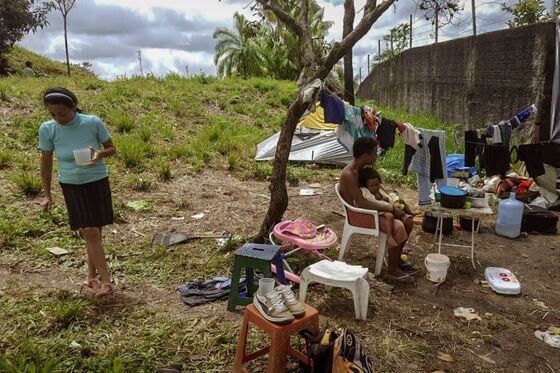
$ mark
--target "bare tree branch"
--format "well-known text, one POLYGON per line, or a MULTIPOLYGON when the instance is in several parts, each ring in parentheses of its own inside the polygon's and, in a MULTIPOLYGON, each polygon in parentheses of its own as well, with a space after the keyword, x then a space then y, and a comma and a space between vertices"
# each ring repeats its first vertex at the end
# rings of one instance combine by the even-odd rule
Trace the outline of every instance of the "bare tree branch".
POLYGON ((271 11, 288 27, 297 35, 301 37, 304 32, 302 25, 299 23, 289 14, 274 2, 269 0, 255 0, 260 4, 266 9, 271 11))
POLYGON ((305 28, 307 28, 308 24, 309 4, 309 0, 302 0, 301 10, 300 19, 300 24, 304 25, 305 28))
POLYGON ((393 4, 395 0, 384 0, 380 5, 376 6, 376 0, 368 0, 364 8, 364 15, 358 24, 351 33, 346 36, 341 42, 335 43, 325 62, 310 80, 311 81, 317 78, 320 79, 324 79, 338 61, 369 31, 377 19, 393 4))

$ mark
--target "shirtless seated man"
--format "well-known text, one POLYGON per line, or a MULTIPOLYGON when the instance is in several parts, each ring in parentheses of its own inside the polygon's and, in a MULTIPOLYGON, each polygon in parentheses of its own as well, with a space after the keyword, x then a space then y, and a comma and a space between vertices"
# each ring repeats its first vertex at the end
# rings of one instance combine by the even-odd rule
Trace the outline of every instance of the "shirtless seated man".
POLYGON ((388 247, 388 266, 385 278, 402 282, 413 282, 414 278, 412 275, 403 271, 399 268, 401 251, 408 239, 408 235, 404 225, 400 219, 404 212, 390 203, 383 201, 370 201, 365 199, 360 189, 359 178, 359 172, 363 167, 370 166, 374 163, 377 157, 377 146, 374 139, 366 137, 361 137, 356 140, 353 145, 353 154, 354 158, 343 170, 340 177, 340 193, 343 199, 351 205, 361 208, 375 210, 383 214, 379 214, 379 223, 381 232, 386 232, 386 216, 391 215, 394 217, 393 236, 396 246, 388 247))

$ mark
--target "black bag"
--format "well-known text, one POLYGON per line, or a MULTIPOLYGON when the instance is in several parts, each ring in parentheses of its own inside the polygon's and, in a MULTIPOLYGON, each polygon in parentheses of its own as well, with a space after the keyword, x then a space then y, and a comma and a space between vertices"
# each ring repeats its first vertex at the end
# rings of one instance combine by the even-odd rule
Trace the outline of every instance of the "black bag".
POLYGON ((530 232, 534 231, 542 233, 550 233, 554 234, 557 233, 557 223, 559 219, 556 214, 539 206, 525 205, 524 208, 521 229, 521 231, 526 232, 530 232))
MULTIPOLYGON (((437 215, 430 211, 426 211, 424 215, 422 223, 422 228, 425 232, 432 233, 436 233, 437 219, 437 215)), ((443 213, 442 232, 444 234, 450 234, 453 230, 453 218, 451 214, 443 213)))

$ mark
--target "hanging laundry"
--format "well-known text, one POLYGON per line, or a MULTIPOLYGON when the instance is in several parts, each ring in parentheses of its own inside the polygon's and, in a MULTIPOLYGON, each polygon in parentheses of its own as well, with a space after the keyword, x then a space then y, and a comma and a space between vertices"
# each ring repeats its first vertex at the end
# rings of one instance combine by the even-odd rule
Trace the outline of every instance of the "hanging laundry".
POLYGON ((480 160, 480 165, 481 169, 485 169, 487 176, 492 176, 497 175, 504 176, 510 168, 510 150, 508 145, 495 145, 485 144, 483 147, 483 151, 480 160))
POLYGON ((375 109, 374 111, 371 107, 365 106, 362 109, 363 118, 368 127, 369 131, 371 132, 375 132, 377 127, 377 118, 375 115, 375 109))
POLYGON ((501 141, 503 145, 510 145, 511 134, 512 128, 510 122, 511 121, 503 121, 499 122, 498 127, 500 130, 501 141))
POLYGON ((421 145, 422 134, 418 129, 414 128, 412 124, 408 123, 404 123, 404 130, 399 134, 402 138, 405 145, 405 152, 403 165, 402 172, 403 175, 407 175, 409 166, 416 151, 421 145))
POLYGON ((474 167, 475 165, 476 155, 480 156, 482 152, 483 146, 486 142, 485 137, 481 137, 479 134, 479 131, 473 130, 465 131, 464 141, 465 145, 465 167, 474 167))
POLYGON ((547 164, 555 167, 560 169, 560 143, 551 141, 549 142, 543 142, 543 161, 547 164))
POLYGON ((497 125, 493 125, 491 126, 492 130, 492 137, 491 139, 494 144, 501 144, 502 142, 501 132, 499 126, 497 125))
POLYGON ((529 176, 533 178, 545 174, 545 171, 543 161, 543 148, 542 144, 538 143, 536 144, 520 145, 517 150, 518 160, 522 161, 525 163, 529 176))
POLYGON ((325 123, 333 123, 340 124, 343 122, 345 115, 345 105, 343 101, 337 97, 328 94, 322 91, 321 96, 320 103, 324 110, 324 117, 325 123))
POLYGON ((431 203, 430 194, 433 184, 429 179, 436 180, 438 185, 443 186, 447 184, 447 169, 446 164, 440 160, 446 159, 445 142, 445 131, 441 131, 418 128, 422 135, 421 145, 417 150, 412 159, 411 170, 417 174, 417 178, 419 197, 419 205, 426 205, 431 203), (432 138, 438 139, 431 142, 432 138), (435 159, 432 162, 432 155, 435 159), (441 179, 436 178, 441 175, 441 179), (434 170, 431 169, 433 164, 434 170))
POLYGON ((342 146, 352 153, 352 147, 356 139, 360 137, 368 137, 376 139, 376 133, 370 131, 368 126, 363 124, 362 117, 362 112, 361 108, 350 105, 344 105, 345 113, 345 117, 343 123, 337 127, 337 139, 342 146))
POLYGON ((512 118, 509 121, 512 129, 514 129, 523 124, 527 121, 532 113, 536 113, 537 109, 535 105, 533 103, 532 105, 524 109, 517 114, 512 118))
POLYGON ((378 127, 376 132, 379 144, 382 149, 386 150, 390 148, 394 147, 395 139, 395 131, 397 127, 397 123, 393 120, 388 119, 383 117, 379 126, 378 127))

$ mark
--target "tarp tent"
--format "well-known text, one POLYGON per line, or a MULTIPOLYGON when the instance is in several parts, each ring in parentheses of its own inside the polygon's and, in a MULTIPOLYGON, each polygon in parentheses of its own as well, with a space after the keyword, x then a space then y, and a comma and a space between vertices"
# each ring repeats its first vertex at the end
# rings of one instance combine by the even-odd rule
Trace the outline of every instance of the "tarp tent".
MULTIPOLYGON (((311 112, 304 116, 298 124, 292 142, 291 151, 289 157, 289 161, 313 162, 331 164, 348 164, 352 159, 352 154, 348 151, 338 142, 336 130, 339 126, 335 124, 324 123, 324 112, 321 106, 317 104, 315 112, 311 112)), ((280 131, 258 145, 255 160, 260 161, 270 160, 274 159, 276 148, 279 139, 280 131)))

